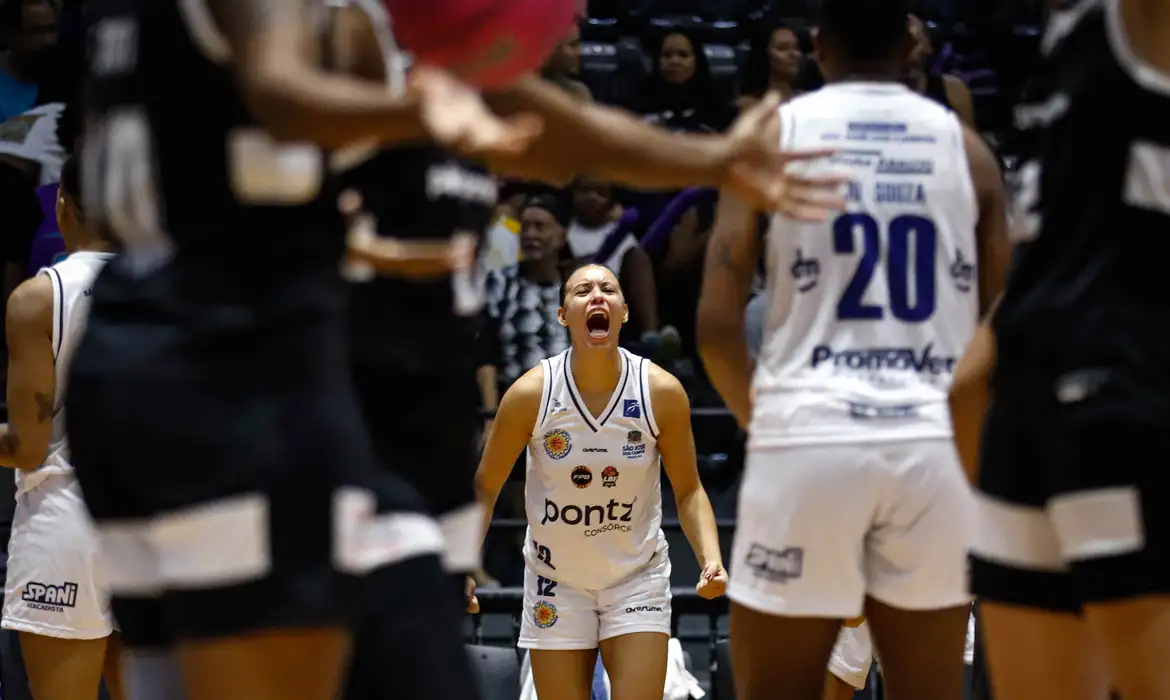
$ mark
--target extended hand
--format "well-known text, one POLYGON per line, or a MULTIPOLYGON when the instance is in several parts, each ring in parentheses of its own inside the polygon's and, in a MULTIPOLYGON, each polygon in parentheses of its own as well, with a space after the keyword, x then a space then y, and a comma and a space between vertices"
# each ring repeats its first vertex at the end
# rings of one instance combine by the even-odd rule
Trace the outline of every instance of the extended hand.
POLYGON ((847 178, 832 175, 809 177, 790 172, 788 165, 796 162, 825 158, 833 153, 832 149, 787 152, 780 149, 779 97, 771 94, 741 115, 728 131, 728 169, 726 186, 744 201, 762 211, 781 213, 791 218, 809 221, 819 221, 844 208, 844 197, 839 190, 847 178))
POLYGON ((410 87, 419 96, 421 119, 436 144, 469 157, 515 157, 524 154, 533 140, 542 132, 543 124, 538 116, 527 114, 505 119, 497 116, 485 105, 477 91, 443 70, 427 66, 418 66, 411 71, 410 87))
POLYGON ((711 562, 704 567, 695 591, 704 599, 714 599, 725 594, 728 582, 728 575, 721 562, 711 562))

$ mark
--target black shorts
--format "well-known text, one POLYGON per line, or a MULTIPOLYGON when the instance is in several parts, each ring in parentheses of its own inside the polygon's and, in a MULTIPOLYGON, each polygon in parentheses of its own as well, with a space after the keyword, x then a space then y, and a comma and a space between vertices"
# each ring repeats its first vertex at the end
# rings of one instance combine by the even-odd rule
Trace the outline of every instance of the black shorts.
POLYGON ((971 570, 972 593, 981 599, 1057 611, 1079 611, 1084 605, 1170 592, 1170 514, 1165 505, 1169 487, 1170 433, 1168 427, 1170 393, 1166 398, 1118 368, 1097 367, 1060 374, 1039 372, 1013 382, 1001 377, 993 383, 993 402, 984 425, 976 527, 971 570))
POLYGON ((379 463, 414 486, 421 496, 429 512, 437 517, 450 545, 443 561, 451 571, 469 571, 477 567, 482 524, 474 483, 475 470, 478 463, 480 435, 483 423, 478 414, 480 399, 473 370, 428 375, 404 374, 376 364, 354 361, 353 376, 362 411, 379 463))
MULTIPOLYGON (((248 381, 246 371, 209 364, 200 371, 163 371, 150 367, 98 372, 73 368, 67 402, 68 428, 74 465, 105 554, 115 616, 129 646, 166 647, 180 640, 232 636, 267 627, 349 626, 360 609, 361 576, 380 566, 441 548, 441 535, 410 487, 377 470, 344 363, 339 362, 336 381, 304 381, 304 375, 287 377, 285 381, 248 381)), ((318 377, 328 378, 329 370, 322 367, 318 377)))
POLYGON ((381 700, 394 697, 434 700, 473 700, 479 696, 475 674, 463 641, 464 602, 452 606, 452 582, 443 572, 438 557, 418 557, 373 573, 367 578, 365 615, 355 630, 349 673, 342 700, 381 700))

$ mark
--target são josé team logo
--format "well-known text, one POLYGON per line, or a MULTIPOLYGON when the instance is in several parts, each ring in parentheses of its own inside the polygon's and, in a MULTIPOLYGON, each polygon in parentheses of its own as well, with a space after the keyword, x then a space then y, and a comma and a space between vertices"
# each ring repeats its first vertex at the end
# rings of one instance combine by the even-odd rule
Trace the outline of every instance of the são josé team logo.
POLYGON ((547 432, 544 436, 543 441, 544 449, 549 458, 556 460, 562 459, 570 453, 571 449, 571 438, 569 433, 562 429, 554 429, 547 432))
POLYGON ((556 607, 553 604, 546 601, 538 601, 534 607, 533 614, 535 623, 538 628, 545 629, 552 627, 558 621, 558 615, 556 607))

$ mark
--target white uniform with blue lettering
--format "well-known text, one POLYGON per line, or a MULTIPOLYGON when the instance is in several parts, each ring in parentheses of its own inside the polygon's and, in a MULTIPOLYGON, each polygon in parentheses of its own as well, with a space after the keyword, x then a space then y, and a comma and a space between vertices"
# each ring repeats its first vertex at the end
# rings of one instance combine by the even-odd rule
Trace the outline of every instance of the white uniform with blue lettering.
POLYGON ((525 489, 528 530, 524 553, 526 563, 524 609, 519 644, 521 648, 564 650, 597 648, 600 640, 637 632, 670 633, 670 565, 666 540, 661 528, 662 510, 659 454, 655 443, 658 432, 651 404, 648 374, 650 361, 622 350, 622 375, 610 402, 599 417, 591 416, 572 379, 571 349, 543 361, 544 385, 540 412, 528 446, 525 489))
POLYGON ((947 400, 952 373, 978 322, 975 228, 979 214, 959 120, 954 113, 898 84, 838 82, 781 107, 783 149, 839 148, 831 162, 808 165, 813 172, 833 171, 851 176, 846 212, 824 223, 805 224, 774 216, 767 239, 769 309, 753 384, 755 395, 745 479, 741 492, 729 595, 738 603, 770 614, 836 617, 859 616, 866 594, 905 609, 935 609, 965 604, 966 549, 970 530, 970 495, 952 446, 947 400))
POLYGON ((64 403, 69 362, 85 328, 93 281, 110 255, 80 250, 53 266, 39 271, 51 280, 54 293, 54 320, 52 339, 55 362, 56 386, 51 440, 43 466, 33 471, 16 470, 17 502, 9 548, 8 569, 3 609, 3 628, 63 639, 96 639, 108 636, 114 628, 105 579, 96 564, 97 550, 96 535, 71 466, 65 431, 64 403))

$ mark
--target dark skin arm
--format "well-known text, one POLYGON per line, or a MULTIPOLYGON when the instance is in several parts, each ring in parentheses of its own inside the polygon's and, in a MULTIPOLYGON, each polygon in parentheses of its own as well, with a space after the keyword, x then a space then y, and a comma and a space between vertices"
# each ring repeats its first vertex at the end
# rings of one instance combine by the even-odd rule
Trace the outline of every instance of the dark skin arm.
POLYGON ((957 76, 947 75, 943 77, 945 92, 952 107, 965 125, 975 127, 975 114, 972 94, 969 87, 957 76))
POLYGON ((522 153, 541 125, 530 117, 520 117, 506 124, 493 117, 473 91, 440 71, 423 67, 412 72, 405 95, 392 95, 383 84, 320 71, 320 42, 307 16, 308 0, 208 0, 208 6, 218 28, 223 32, 231 48, 233 65, 240 92, 256 119, 278 140, 307 141, 329 148, 340 148, 368 140, 395 142, 428 140, 468 155, 522 153))
POLYGON ((320 44, 307 17, 308 6, 304 0, 208 0, 209 9, 231 47, 236 76, 242 95, 255 116, 279 139, 312 141, 327 147, 340 147, 369 138, 390 141, 426 139, 428 134, 420 119, 417 101, 413 96, 398 98, 376 83, 325 74, 318 69, 320 44))
POLYGON ((0 466, 30 470, 39 468, 46 457, 51 437, 55 395, 55 363, 52 342, 53 298, 51 282, 47 276, 39 275, 22 283, 7 301, 6 328, 9 356, 7 396, 9 423, 0 425, 0 466))
POLYGON ((1005 197, 999 166, 986 144, 968 128, 963 137, 979 208, 979 217, 976 233, 979 249, 979 282, 980 304, 983 318, 955 371, 949 395, 950 411, 956 448, 965 472, 973 484, 977 481, 983 419, 991 400, 989 385, 990 376, 995 364, 995 339, 990 324, 990 317, 1003 288, 1011 256, 1012 248, 1008 235, 1005 197))
POLYGON ((714 227, 708 246, 698 309, 697 340, 699 352, 710 380, 741 427, 746 430, 750 420, 751 408, 750 386, 753 367, 745 336, 743 311, 748 301, 760 253, 757 211, 724 190, 720 195, 714 227))

